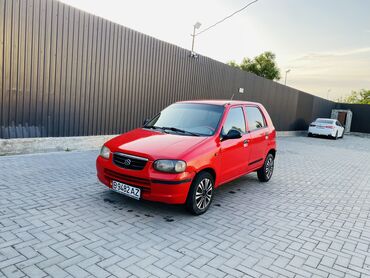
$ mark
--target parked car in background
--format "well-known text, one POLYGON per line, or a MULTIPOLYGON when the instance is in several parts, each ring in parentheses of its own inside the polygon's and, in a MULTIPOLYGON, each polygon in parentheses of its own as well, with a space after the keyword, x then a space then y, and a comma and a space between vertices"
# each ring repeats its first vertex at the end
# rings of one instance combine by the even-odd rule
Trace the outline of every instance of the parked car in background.
POLYGON ((258 179, 263 182, 269 181, 273 173, 276 150, 276 133, 272 122, 266 110, 261 104, 252 102, 213 100, 215 101, 193 101, 179 102, 169 106, 139 128, 116 137, 105 143, 96 162, 98 179, 104 184, 115 191, 136 199, 142 199, 173 204, 185 204, 188 210, 196 215, 202 214, 209 208, 214 196, 214 189, 224 184, 250 172, 257 171, 258 179))
POLYGON ((309 125, 308 134, 309 137, 316 135, 326 136, 330 137, 334 139, 341 138, 343 138, 344 134, 344 128, 340 123, 338 120, 327 118, 318 118, 313 122, 309 125))

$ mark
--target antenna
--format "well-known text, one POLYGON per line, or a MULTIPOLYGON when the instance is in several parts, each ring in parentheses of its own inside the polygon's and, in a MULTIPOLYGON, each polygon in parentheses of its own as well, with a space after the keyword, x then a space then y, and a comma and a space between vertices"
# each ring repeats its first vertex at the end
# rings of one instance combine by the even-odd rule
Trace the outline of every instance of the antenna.
POLYGON ((232 94, 230 101, 231 99, 232 101, 235 94, 232 94))

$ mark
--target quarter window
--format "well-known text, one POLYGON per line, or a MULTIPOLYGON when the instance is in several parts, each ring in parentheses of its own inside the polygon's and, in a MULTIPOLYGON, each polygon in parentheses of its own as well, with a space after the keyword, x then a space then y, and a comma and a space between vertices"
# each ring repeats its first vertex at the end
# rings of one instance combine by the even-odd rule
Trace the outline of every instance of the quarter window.
POLYGON ((247 106, 246 109, 247 119, 250 132, 251 131, 261 128, 266 127, 266 123, 264 118, 259 108, 251 106, 247 106))
POLYGON ((231 108, 228 114, 222 130, 222 134, 225 135, 231 130, 233 129, 238 131, 242 133, 245 133, 246 131, 244 115, 242 108, 231 108))

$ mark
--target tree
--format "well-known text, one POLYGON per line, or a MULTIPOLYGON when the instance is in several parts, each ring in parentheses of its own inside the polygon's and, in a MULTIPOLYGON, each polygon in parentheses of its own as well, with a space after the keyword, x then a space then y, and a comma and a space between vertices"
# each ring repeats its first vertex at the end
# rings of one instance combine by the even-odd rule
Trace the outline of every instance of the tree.
POLYGON ((345 98, 344 97, 344 102, 348 103, 363 104, 370 104, 370 90, 367 90, 363 89, 359 91, 352 91, 351 95, 350 95, 345 98))
POLYGON ((233 60, 226 63, 228 64, 228 65, 232 67, 239 68, 240 68, 238 64, 233 60))
POLYGON ((231 61, 227 63, 229 65, 233 67, 237 67, 245 71, 250 72, 262 77, 272 80, 280 80, 281 76, 280 75, 280 71, 277 65, 276 60, 276 55, 269 51, 267 51, 257 56, 252 59, 245 57, 239 66, 235 61, 231 61))

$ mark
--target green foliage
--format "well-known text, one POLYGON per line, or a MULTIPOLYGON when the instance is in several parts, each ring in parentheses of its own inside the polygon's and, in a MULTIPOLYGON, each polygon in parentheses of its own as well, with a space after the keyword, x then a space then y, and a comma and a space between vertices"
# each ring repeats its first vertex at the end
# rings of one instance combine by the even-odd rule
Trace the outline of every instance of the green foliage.
POLYGON ((230 65, 230 66, 239 68, 245 71, 251 72, 259 76, 272 80, 280 80, 281 77, 279 69, 276 62, 276 57, 274 53, 267 51, 257 56, 252 59, 245 57, 239 66, 235 61, 231 61, 226 64, 230 65))
POLYGON ((239 68, 239 65, 233 60, 226 63, 228 64, 228 65, 232 67, 239 68))
POLYGON ((363 89, 359 91, 352 91, 351 95, 347 96, 349 97, 344 98, 344 102, 348 103, 361 104, 370 104, 370 90, 367 90, 363 89))

